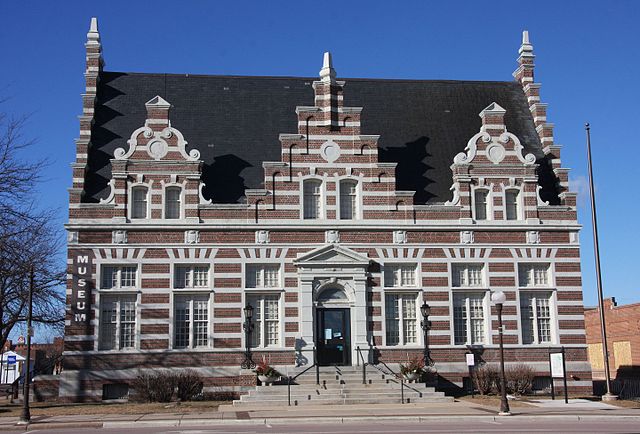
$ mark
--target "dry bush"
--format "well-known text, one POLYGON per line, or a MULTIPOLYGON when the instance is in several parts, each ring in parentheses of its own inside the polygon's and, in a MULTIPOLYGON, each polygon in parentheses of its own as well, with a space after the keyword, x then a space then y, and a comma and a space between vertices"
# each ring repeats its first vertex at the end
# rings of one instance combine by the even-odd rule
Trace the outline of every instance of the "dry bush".
POLYGON ((169 372, 160 371, 148 374, 141 374, 137 376, 133 383, 133 387, 135 390, 135 395, 137 400, 145 402, 170 402, 173 396, 176 385, 176 375, 169 372))
POLYGON ((473 371, 472 377, 476 390, 482 395, 486 395, 490 393, 495 388, 498 381, 498 372, 496 367, 491 365, 486 364, 476 367, 473 371))
POLYGON ((201 376, 192 370, 185 370, 176 375, 177 393, 177 398, 182 401, 190 401, 201 395, 203 390, 203 380, 201 376))
POLYGON ((527 365, 521 364, 510 366, 505 369, 506 387, 507 392, 516 395, 525 395, 531 392, 535 375, 534 369, 527 365))

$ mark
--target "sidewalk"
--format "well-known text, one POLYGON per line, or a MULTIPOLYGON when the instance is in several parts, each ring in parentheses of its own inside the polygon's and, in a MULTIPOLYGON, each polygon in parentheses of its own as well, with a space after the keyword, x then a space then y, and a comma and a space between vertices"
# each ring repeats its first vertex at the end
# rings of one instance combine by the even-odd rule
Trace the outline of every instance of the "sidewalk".
MULTIPOLYGON (((418 422, 450 419, 454 417, 458 420, 497 420, 505 417, 496 415, 498 409, 465 401, 450 403, 395 404, 387 405, 332 405, 289 407, 234 407, 230 405, 221 405, 217 411, 189 413, 153 413, 130 415, 108 414, 103 415, 39 416, 32 418, 32 423, 23 429, 96 428, 111 428, 139 426, 178 427, 189 427, 210 425, 265 424, 340 423, 366 421, 397 420, 418 422)), ((550 401, 546 400, 529 407, 512 407, 513 418, 525 419, 540 418, 559 420, 601 420, 614 417, 640 421, 640 409, 627 409, 601 403, 582 400, 571 400, 568 405, 561 401, 550 401)), ((0 417, 0 431, 16 430, 17 417, 0 417)))

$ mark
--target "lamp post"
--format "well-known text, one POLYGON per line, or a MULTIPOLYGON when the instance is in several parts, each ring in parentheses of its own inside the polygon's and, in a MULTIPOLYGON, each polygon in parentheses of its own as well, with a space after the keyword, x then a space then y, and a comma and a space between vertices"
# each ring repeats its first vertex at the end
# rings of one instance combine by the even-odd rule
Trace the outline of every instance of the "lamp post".
POLYGON ((27 348, 25 365, 26 365, 24 381, 23 402, 23 407, 19 423, 22 424, 26 424, 30 423, 31 415, 30 413, 29 398, 31 375, 30 371, 31 343, 32 329, 33 303, 34 281, 34 269, 32 265, 29 273, 30 279, 28 298, 27 334, 26 341, 27 348))
POLYGON ((503 335, 502 310, 504 302, 506 301, 506 296, 502 291, 492 292, 491 299, 495 305, 497 310, 499 329, 499 338, 500 360, 500 384, 501 402, 499 415, 504 416, 511 415, 506 393, 506 384, 504 358, 503 335))
POLYGON ((429 344, 428 337, 428 333, 430 326, 430 322, 428 319, 430 312, 430 307, 425 301, 420 309, 422 316, 421 326, 423 331, 424 339, 424 345, 423 360, 425 366, 430 366, 432 363, 430 356, 429 344))
POLYGON ((243 328, 245 332, 245 358, 241 365, 241 368, 246 369, 251 369, 255 368, 256 364, 252 359, 251 346, 251 334, 253 330, 254 326, 252 322, 254 308, 251 305, 247 304, 243 310, 244 312, 245 320, 243 324, 243 328))

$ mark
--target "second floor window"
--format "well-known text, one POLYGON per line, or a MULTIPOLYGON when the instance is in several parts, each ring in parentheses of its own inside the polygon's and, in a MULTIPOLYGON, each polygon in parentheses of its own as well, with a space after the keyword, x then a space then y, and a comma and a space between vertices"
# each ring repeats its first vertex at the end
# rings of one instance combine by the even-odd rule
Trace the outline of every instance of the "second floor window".
POLYGON ((165 192, 165 218, 170 219, 179 219, 181 216, 181 188, 177 187, 168 187, 165 192))
POLYGON ((304 219, 319 219, 321 216, 321 182, 317 180, 305 180, 303 184, 303 213, 304 219))
POLYGON ((279 266, 274 264, 275 265, 248 265, 247 267, 246 286, 250 288, 273 288, 279 286, 279 266))
POLYGON ((388 265, 385 265, 384 270, 385 287, 416 287, 416 266, 411 264, 399 264, 397 265, 392 264, 388 265))
POLYGON ((518 207, 518 190, 507 190, 505 193, 505 206, 506 220, 518 220, 519 216, 518 207))
POLYGON ((549 287, 549 264, 519 264, 519 282, 521 287, 549 287))
POLYGON ((147 199, 148 189, 145 187, 141 187, 140 186, 132 188, 132 202, 131 219, 142 219, 147 218, 147 199))
POLYGON ((102 267, 101 289, 108 289, 131 288, 136 287, 137 268, 135 265, 117 266, 107 265, 102 267))
POLYGON ((346 219, 348 220, 356 218, 357 196, 357 182, 350 180, 340 181, 340 219, 346 219))
POLYGON ((488 191, 486 190, 475 190, 474 196, 475 220, 488 220, 488 215, 487 207, 488 191))
POLYGON ((180 266, 176 266, 174 287, 179 289, 186 288, 204 288, 208 287, 209 281, 209 266, 201 266, 189 265, 185 266, 181 265, 180 266))
POLYGON ((453 274, 452 279, 452 285, 455 287, 483 287, 483 264, 454 264, 452 267, 453 274))
POLYGON ((134 348, 135 344, 136 308, 136 300, 135 296, 128 296, 108 296, 102 297, 100 304, 99 333, 99 349, 104 350, 116 350, 130 348, 134 348))

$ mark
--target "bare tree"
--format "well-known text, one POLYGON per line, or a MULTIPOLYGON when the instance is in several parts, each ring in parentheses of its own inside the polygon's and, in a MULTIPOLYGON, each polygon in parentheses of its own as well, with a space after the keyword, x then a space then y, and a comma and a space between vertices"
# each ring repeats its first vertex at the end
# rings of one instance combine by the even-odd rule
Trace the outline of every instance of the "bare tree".
POLYGON ((64 261, 60 259, 63 245, 55 220, 55 212, 38 209, 34 204, 34 191, 37 183, 41 181, 41 172, 46 163, 42 158, 31 161, 21 157, 31 149, 33 142, 23 138, 26 117, 14 118, 0 111, 0 346, 4 344, 15 326, 26 319, 31 270, 34 274, 34 322, 62 328, 64 319, 64 293, 61 285, 65 282, 64 261))

